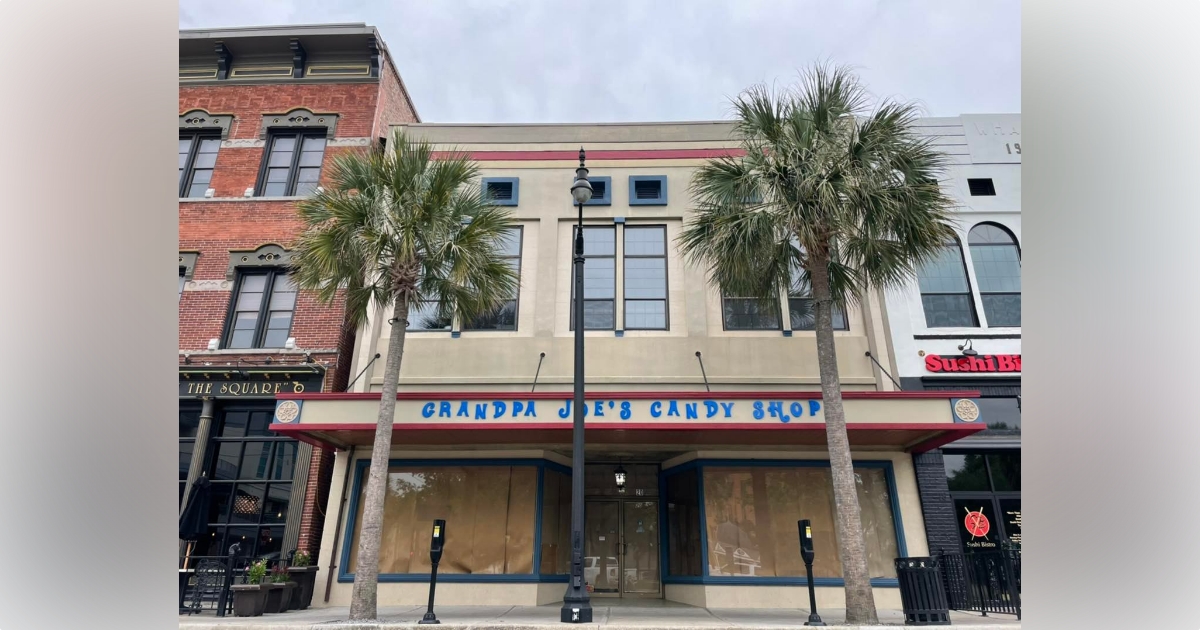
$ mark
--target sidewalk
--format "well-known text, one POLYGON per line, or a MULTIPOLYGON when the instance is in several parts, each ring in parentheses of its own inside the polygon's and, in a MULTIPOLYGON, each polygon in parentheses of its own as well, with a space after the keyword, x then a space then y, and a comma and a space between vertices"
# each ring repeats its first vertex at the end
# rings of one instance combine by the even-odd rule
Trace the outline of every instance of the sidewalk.
MULTIPOLYGON (((653 603, 613 604, 593 602, 594 622, 580 627, 602 627, 608 630, 630 629, 643 630, 679 630, 684 628, 739 629, 801 629, 808 616, 808 610, 703 609, 659 600, 653 603)), ((425 607, 381 607, 379 623, 353 624, 346 622, 348 607, 317 608, 251 618, 226 617, 217 619, 209 610, 202 615, 180 616, 180 630, 363 630, 417 628, 416 622, 422 618, 425 607)), ((568 626, 558 621, 561 604, 533 607, 451 606, 434 608, 444 629, 499 630, 519 630, 568 626)), ((972 630, 1019 630, 1020 623, 1013 615, 993 615, 985 617, 972 613, 950 612, 953 626, 968 627, 972 630)), ((878 610, 881 626, 855 626, 837 625, 844 622, 844 608, 818 612, 829 628, 852 629, 904 626, 900 610, 878 610)))

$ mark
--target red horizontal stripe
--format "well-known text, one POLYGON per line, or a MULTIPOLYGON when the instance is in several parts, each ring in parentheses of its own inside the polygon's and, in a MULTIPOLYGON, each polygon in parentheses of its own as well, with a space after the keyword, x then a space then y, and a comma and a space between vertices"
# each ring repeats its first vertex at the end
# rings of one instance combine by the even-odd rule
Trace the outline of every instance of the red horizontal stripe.
MULTIPOLYGON (((799 400, 822 399, 821 391, 775 392, 585 392, 585 400, 667 400, 742 400, 751 399, 774 400, 799 400)), ((573 398, 573 392, 397 392, 397 400, 569 400, 573 398)), ((964 390, 960 391, 879 392, 871 391, 851 391, 842 393, 842 399, 873 399, 877 400, 975 398, 981 396, 979 391, 964 390)), ((280 400, 381 400, 381 393, 328 392, 324 393, 280 393, 275 396, 280 400)))
MULTIPOLYGON (((648 149, 626 150, 598 150, 588 151, 586 157, 589 162, 601 160, 676 159, 702 159, 731 156, 739 157, 745 154, 744 150, 737 148, 709 148, 707 149, 648 149)), ((437 151, 433 154, 435 158, 455 155, 460 156, 464 155, 478 161, 578 161, 579 157, 578 151, 530 151, 467 151, 457 152, 437 151)))

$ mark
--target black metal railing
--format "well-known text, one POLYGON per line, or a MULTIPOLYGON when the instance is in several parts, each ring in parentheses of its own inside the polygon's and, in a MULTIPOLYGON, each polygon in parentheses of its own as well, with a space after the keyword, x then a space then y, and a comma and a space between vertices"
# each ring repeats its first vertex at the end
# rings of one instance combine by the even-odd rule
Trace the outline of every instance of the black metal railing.
POLYGON ((223 617, 232 610, 232 585, 246 582, 246 572, 251 560, 247 557, 242 556, 235 550, 226 556, 187 556, 179 558, 179 604, 181 614, 197 614, 207 610, 214 610, 218 617, 223 617))
MULTIPOLYGON (((233 610, 232 585, 247 583, 247 571, 255 559, 241 554, 239 545, 235 545, 227 556, 180 556, 179 561, 179 598, 180 614, 197 614, 213 609, 218 617, 224 617, 233 610)), ((292 550, 286 557, 267 561, 267 571, 276 566, 290 566, 296 552, 292 550)))
POLYGON ((953 610, 980 612, 985 616, 989 613, 1012 614, 1021 619, 1020 548, 983 551, 955 552, 942 552, 937 556, 949 608, 953 610))

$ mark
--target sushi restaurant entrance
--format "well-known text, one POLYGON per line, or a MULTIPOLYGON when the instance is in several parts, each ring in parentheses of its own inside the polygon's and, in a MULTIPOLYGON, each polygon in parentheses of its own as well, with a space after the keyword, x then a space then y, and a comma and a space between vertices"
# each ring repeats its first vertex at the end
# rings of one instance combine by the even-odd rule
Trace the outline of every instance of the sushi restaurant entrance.
POLYGON ((588 462, 585 471, 584 575, 588 590, 593 597, 662 598, 659 518, 658 465, 609 462, 588 462))

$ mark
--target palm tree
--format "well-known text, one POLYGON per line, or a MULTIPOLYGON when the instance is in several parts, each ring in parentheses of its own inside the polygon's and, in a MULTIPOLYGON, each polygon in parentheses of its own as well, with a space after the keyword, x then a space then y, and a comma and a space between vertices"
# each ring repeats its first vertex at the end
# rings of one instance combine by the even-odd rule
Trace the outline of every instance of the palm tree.
POLYGON ((837 507, 836 521, 845 585, 848 623, 877 624, 838 374, 832 325, 833 310, 853 304, 875 290, 902 285, 952 237, 951 200, 940 192, 936 179, 945 165, 943 156, 911 129, 918 115, 915 105, 883 101, 871 107, 872 99, 854 75, 845 68, 818 64, 802 73, 796 87, 776 93, 761 85, 751 88, 734 100, 735 132, 746 155, 711 160, 697 170, 690 187, 696 210, 678 240, 689 262, 702 266, 725 295, 769 298, 785 289, 810 291, 815 310, 815 330, 832 478, 837 507))
POLYGON ((392 305, 391 331, 383 377, 381 400, 368 478, 350 612, 351 621, 377 618, 377 585, 384 499, 397 389, 410 305, 435 303, 435 317, 448 321, 458 316, 463 322, 493 312, 515 293, 519 281, 515 271, 498 255, 500 240, 517 225, 507 210, 492 204, 477 185, 478 166, 456 150, 435 159, 431 146, 397 133, 388 149, 349 153, 334 160, 327 185, 298 206, 305 227, 296 244, 292 263, 297 287, 313 292, 323 303, 345 298, 347 319, 356 326, 364 322, 371 305, 392 305))

